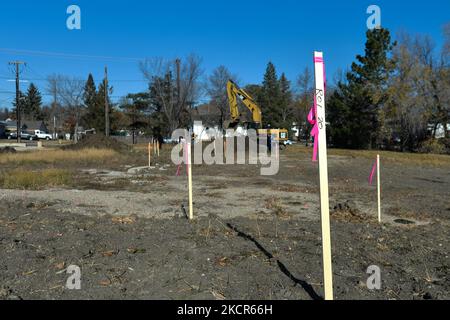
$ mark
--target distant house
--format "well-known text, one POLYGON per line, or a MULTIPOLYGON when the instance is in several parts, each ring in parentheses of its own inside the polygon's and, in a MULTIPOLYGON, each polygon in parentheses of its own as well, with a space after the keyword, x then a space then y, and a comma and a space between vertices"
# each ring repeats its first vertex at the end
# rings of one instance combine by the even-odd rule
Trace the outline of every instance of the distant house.
MULTIPOLYGON (((46 132, 48 132, 48 128, 47 127, 43 121, 30 121, 24 120, 26 121, 21 121, 21 130, 24 131, 31 131, 38 130, 46 132)), ((12 120, 8 120, 3 122, 5 126, 5 132, 6 134, 17 131, 17 121, 12 120)))
MULTIPOLYGON (((225 114, 224 128, 222 130, 218 124, 221 118, 220 111, 217 107, 209 104, 203 104, 191 110, 191 119, 193 120, 193 124, 192 129, 196 139, 204 141, 208 141, 213 139, 224 135, 224 133, 227 137, 230 133, 225 132, 230 122, 229 118, 229 114, 225 114)), ((235 126, 233 135, 243 136, 247 136, 247 129, 240 123, 236 128, 235 126)), ((241 121, 246 122, 250 117, 245 110, 241 116, 241 121)))
MULTIPOLYGON (((441 124, 436 125, 430 124, 428 126, 428 130, 432 135, 434 132, 434 138, 438 139, 445 138, 445 133, 444 126, 445 125, 441 124)), ((450 131, 450 123, 448 123, 445 130, 450 131)))

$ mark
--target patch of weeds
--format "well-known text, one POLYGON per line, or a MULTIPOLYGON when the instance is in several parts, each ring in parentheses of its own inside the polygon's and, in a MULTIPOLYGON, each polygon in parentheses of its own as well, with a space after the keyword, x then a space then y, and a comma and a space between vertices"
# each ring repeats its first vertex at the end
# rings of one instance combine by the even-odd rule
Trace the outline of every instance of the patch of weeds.
POLYGON ((38 171, 26 171, 17 169, 6 172, 3 172, 0 176, 0 185, 4 188, 11 189, 39 190, 51 187, 62 186, 70 184, 72 180, 72 175, 71 171, 60 169, 46 169, 38 171))
POLYGON ((66 165, 92 163, 103 163, 111 159, 117 158, 119 154, 113 150, 107 149, 84 149, 82 152, 74 150, 60 150, 35 151, 29 152, 21 152, 9 154, 5 154, 0 157, 0 164, 5 165, 9 165, 13 164, 14 166, 28 164, 40 164, 44 163, 49 164, 58 164, 63 163, 66 165))
POLYGON ((264 207, 272 211, 272 213, 279 217, 283 218, 287 218, 291 215, 286 211, 285 207, 281 204, 281 200, 279 198, 275 197, 272 196, 265 200, 265 204, 264 207))
POLYGON ((364 215, 356 208, 347 201, 348 202, 342 203, 338 203, 338 204, 334 206, 333 210, 331 210, 330 214, 331 218, 339 221, 352 222, 362 223, 363 222, 375 222, 375 220, 367 217, 364 215))

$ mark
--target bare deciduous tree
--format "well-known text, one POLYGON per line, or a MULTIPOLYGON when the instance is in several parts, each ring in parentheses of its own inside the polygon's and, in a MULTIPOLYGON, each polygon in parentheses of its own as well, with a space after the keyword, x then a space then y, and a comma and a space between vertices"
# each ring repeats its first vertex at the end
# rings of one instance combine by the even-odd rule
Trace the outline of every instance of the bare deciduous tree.
MULTIPOLYGON (((416 83, 418 88, 418 93, 423 100, 427 110, 429 122, 433 125, 433 136, 435 136, 438 127, 442 125, 444 130, 445 136, 449 136, 447 125, 449 122, 450 89, 449 70, 444 59, 437 59, 435 52, 435 45, 429 36, 416 36, 414 42, 410 45, 412 54, 416 57, 419 64, 420 73, 416 79, 416 83)), ((445 56, 441 53, 441 57, 445 56)))
POLYGON ((227 93, 227 82, 230 80, 237 82, 237 76, 231 73, 225 66, 222 65, 213 70, 212 74, 208 77, 208 81, 206 85, 206 91, 210 98, 210 102, 212 106, 218 109, 219 115, 218 124, 220 128, 223 128, 225 120, 227 119, 230 113, 230 110, 227 93))
POLYGON ((424 36, 417 36, 413 38, 404 32, 398 36, 400 42, 394 50, 394 59, 396 63, 395 75, 390 79, 389 96, 387 115, 391 120, 391 129, 399 136, 401 149, 414 149, 418 147, 418 143, 424 140, 427 135, 428 126, 432 125, 432 136, 434 137, 438 127, 442 124, 447 137, 446 123, 448 123, 449 94, 450 88, 448 69, 445 65, 444 59, 437 59, 434 45, 430 37, 424 36))
POLYGON ((417 84, 417 80, 420 75, 421 69, 416 57, 412 54, 409 45, 411 41, 408 35, 402 35, 399 44, 394 50, 394 59, 396 63, 395 75, 390 79, 389 94, 389 100, 387 104, 386 113, 391 120, 390 125, 391 129, 399 139, 402 152, 406 148, 410 149, 415 148, 415 142, 419 141, 418 137, 426 134, 427 126, 427 119, 425 116, 425 109, 423 99, 418 95, 417 84))
POLYGON ((309 132, 308 131, 309 126, 307 122, 307 116, 312 105, 313 97, 312 85, 313 77, 311 70, 307 66, 299 76, 297 80, 297 90, 298 90, 296 102, 295 101, 294 116, 296 124, 299 131, 299 138, 304 138, 308 141, 309 132))
POLYGON ((73 128, 74 136, 74 140, 77 141, 78 137, 78 131, 81 109, 83 106, 83 101, 84 81, 79 79, 61 75, 53 75, 48 77, 48 86, 47 91, 53 94, 58 102, 64 107, 68 117, 69 122, 73 128))
POLYGON ((200 93, 199 78, 203 72, 200 67, 201 59, 194 55, 190 55, 182 61, 178 60, 167 60, 163 58, 155 58, 147 59, 139 64, 140 69, 146 79, 149 81, 152 98, 156 100, 165 116, 168 123, 168 129, 172 131, 179 127, 188 125, 189 120, 189 110, 194 104, 198 98, 200 93))
POLYGON ((443 48, 443 54, 442 54, 444 62, 447 66, 448 68, 450 61, 450 23, 448 23, 444 26, 443 31, 445 40, 443 48))

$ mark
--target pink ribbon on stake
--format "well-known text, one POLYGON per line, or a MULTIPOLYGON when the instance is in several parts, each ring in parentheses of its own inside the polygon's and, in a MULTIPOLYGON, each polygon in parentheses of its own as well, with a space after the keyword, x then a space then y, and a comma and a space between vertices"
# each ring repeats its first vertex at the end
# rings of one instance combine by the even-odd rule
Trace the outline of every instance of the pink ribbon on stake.
MULTIPOLYGON (((317 161, 318 145, 318 139, 319 131, 317 123, 317 105, 316 96, 314 93, 314 103, 307 117, 308 122, 313 126, 312 130, 311 130, 310 134, 313 138, 314 142, 313 150, 313 154, 312 161, 315 162, 317 161)), ((324 94, 325 96, 326 82, 325 69, 325 65, 323 65, 323 69, 324 89, 324 94)), ((314 58, 314 63, 320 63, 324 64, 323 58, 317 57, 314 58)))
POLYGON ((374 163, 370 174, 368 179, 369 185, 372 185, 373 179, 377 165, 377 160, 375 160, 375 163, 374 163))
POLYGON ((313 138, 314 142, 313 153, 312 161, 317 161, 318 143, 318 136, 319 132, 316 119, 317 109, 315 96, 314 99, 314 104, 309 113, 307 119, 310 124, 314 126, 313 127, 310 133, 310 134, 313 138))
MULTIPOLYGON (((186 164, 186 176, 188 173, 188 168, 189 162, 188 164, 188 159, 187 150, 188 152, 187 146, 187 142, 183 142, 183 148, 184 160, 186 164)), ((179 176, 182 163, 180 163, 177 168, 176 176, 179 176)))

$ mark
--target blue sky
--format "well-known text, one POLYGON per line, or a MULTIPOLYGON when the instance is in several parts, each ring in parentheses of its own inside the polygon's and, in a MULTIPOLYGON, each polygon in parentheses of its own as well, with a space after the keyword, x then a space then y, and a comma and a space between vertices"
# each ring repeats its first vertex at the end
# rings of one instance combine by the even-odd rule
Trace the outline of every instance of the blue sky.
MULTIPOLYGON (((341 2, 328 0, 303 2, 298 0, 258 1, 250 0, 206 1, 202 0, 142 1, 93 1, 79 0, 37 1, 3 0, 0 5, 0 48, 97 56, 140 58, 159 56, 168 58, 183 57, 193 52, 203 58, 202 67, 207 75, 217 66, 224 65, 232 72, 237 74, 242 84, 261 82, 267 62, 272 61, 277 68, 278 73, 285 72, 292 82, 306 66, 312 66, 312 51, 323 50, 329 79, 339 69, 346 69, 358 54, 363 52, 366 28, 367 7, 373 3, 381 7, 382 26, 390 29, 394 36, 402 29, 412 34, 418 33, 431 35, 438 47, 442 44, 442 26, 450 20, 450 0, 409 1, 372 1, 350 0, 341 2), (70 31, 66 27, 66 8, 74 3, 81 8, 82 29, 70 31)), ((71 58, 7 52, 0 50, 0 107, 8 107, 14 97, 14 82, 8 82, 6 78, 14 78, 7 61, 19 59, 28 63, 21 77, 33 80, 45 92, 46 81, 40 80, 53 73, 58 73, 83 78, 91 71, 96 81, 102 80, 104 66, 108 65, 110 80, 115 89, 114 96, 115 100, 129 92, 138 92, 146 89, 147 85, 143 80, 135 59, 71 58)))

